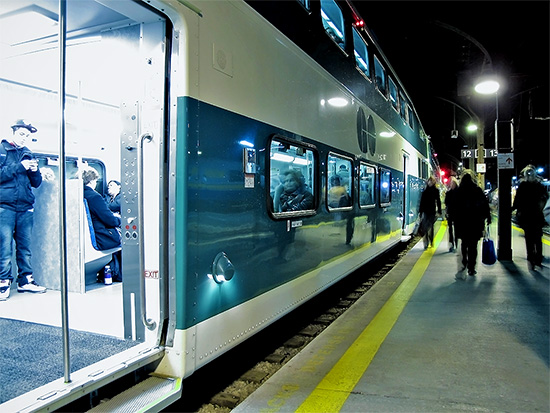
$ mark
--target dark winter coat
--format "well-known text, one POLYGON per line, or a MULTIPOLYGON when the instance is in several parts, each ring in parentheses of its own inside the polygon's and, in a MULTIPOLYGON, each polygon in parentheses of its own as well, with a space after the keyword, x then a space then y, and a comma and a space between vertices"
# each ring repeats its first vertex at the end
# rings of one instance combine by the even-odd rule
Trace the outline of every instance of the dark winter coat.
POLYGON ((490 224, 491 218, 489 204, 487 199, 481 188, 472 182, 471 178, 466 176, 462 178, 460 185, 456 191, 455 228, 457 238, 465 240, 478 240, 483 237, 483 233, 485 229, 485 219, 490 224))
POLYGON ((439 191, 435 185, 431 186, 427 186, 422 193, 420 201, 419 210, 419 214, 431 215, 435 216, 436 212, 441 213, 441 203, 439 191))
POLYGON ((520 183, 514 200, 513 209, 517 209, 517 216, 518 223, 523 229, 530 228, 542 228, 546 223, 544 218, 543 211, 548 195, 543 185, 536 181, 525 181, 520 183))
POLYGON ((100 194, 88 186, 84 186, 84 197, 87 201, 95 233, 97 245, 100 250, 105 250, 121 246, 121 237, 118 229, 121 224, 121 220, 110 211, 105 201, 100 194))
POLYGON ((300 188, 292 193, 287 193, 283 191, 280 197, 281 212, 299 211, 312 209, 314 205, 314 200, 312 194, 304 188, 300 188))
POLYGON ((42 176, 39 169, 34 172, 25 169, 21 162, 23 159, 33 159, 33 153, 26 147, 15 147, 5 140, 2 140, 1 144, 5 150, 5 157, 2 157, 0 167, 0 207, 19 212, 27 211, 33 208, 35 197, 31 188, 38 188, 42 182, 42 176))
POLYGON ((113 212, 120 213, 121 211, 120 198, 120 194, 117 194, 114 198, 107 194, 104 198, 107 205, 109 209, 113 212))
POLYGON ((449 219, 453 221, 456 214, 456 197, 457 189, 459 188, 455 188, 448 190, 445 196, 446 213, 448 218, 449 219))

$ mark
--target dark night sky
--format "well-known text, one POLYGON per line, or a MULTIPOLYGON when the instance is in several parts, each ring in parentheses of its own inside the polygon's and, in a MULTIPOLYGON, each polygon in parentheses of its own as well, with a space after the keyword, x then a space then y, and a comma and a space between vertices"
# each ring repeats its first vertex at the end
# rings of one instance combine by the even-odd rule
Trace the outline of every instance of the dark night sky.
MULTIPOLYGON (((504 119, 508 111, 513 118, 516 130, 515 163, 519 172, 528 162, 547 167, 544 176, 548 179, 549 155, 549 43, 550 1, 353 1, 353 3, 376 38, 411 98, 426 132, 430 136, 442 167, 446 167, 457 158, 464 143, 462 139, 450 139, 454 121, 463 139, 472 144, 474 137, 463 129, 469 117, 449 101, 471 110, 485 120, 485 148, 494 148, 495 98, 465 92, 473 74, 480 74, 484 55, 478 46, 457 31, 465 33, 481 44, 492 58, 494 70, 504 79, 504 85, 499 93, 500 118, 504 119), (444 28, 439 22, 452 28, 444 28), (456 114, 453 120, 453 107, 456 114)), ((496 173, 496 160, 489 160, 487 178, 496 173)))

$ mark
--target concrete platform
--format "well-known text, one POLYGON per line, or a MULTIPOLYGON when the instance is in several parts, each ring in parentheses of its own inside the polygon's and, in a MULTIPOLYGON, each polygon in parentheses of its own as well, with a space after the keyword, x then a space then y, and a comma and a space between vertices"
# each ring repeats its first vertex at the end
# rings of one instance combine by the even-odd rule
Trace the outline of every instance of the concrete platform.
MULTIPOLYGON (((529 271, 522 231, 513 227, 513 261, 484 266, 478 256, 477 275, 458 279, 459 253, 448 252, 446 222, 436 224, 435 248, 424 250, 421 241, 380 281, 318 337, 231 412, 441 412, 445 411, 508 412, 550 412, 549 299, 550 268, 546 259, 542 270, 529 271)), ((546 258, 550 254, 549 242, 547 237, 542 247, 546 258)), ((496 235, 496 225, 492 224, 492 233, 496 235)))

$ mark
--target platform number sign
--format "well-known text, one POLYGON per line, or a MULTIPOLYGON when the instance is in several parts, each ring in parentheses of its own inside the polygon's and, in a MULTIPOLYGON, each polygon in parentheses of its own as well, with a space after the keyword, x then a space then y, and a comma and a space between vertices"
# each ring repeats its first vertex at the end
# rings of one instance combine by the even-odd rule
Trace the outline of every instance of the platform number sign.
MULTIPOLYGON (((479 152, 478 154, 478 149, 462 149, 461 152, 461 158, 478 158, 479 152)), ((496 158, 498 155, 498 150, 496 149, 484 149, 484 153, 483 157, 486 158, 496 158)))

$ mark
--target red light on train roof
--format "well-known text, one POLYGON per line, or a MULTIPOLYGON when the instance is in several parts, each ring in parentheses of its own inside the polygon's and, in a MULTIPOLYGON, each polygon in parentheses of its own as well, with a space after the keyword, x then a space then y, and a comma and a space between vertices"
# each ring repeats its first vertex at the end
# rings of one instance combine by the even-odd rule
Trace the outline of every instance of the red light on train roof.
POLYGON ((355 23, 355 27, 360 28, 364 27, 364 21, 362 20, 357 20, 355 23))

